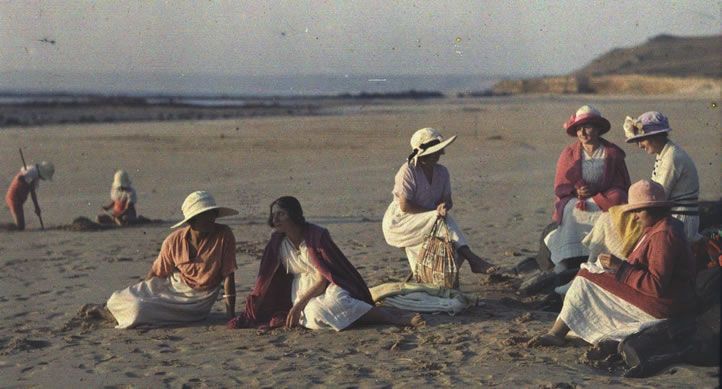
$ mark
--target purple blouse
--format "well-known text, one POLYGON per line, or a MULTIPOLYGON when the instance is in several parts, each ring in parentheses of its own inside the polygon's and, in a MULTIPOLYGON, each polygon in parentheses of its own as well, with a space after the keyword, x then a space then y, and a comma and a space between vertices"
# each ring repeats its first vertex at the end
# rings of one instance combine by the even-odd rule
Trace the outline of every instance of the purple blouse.
POLYGON ((430 184, 420 166, 415 166, 410 163, 404 163, 398 171, 395 177, 395 185, 392 193, 399 198, 403 198, 414 203, 419 206, 430 209, 435 209, 437 205, 443 202, 447 203, 448 208, 452 208, 450 177, 448 170, 443 165, 435 164, 433 172, 432 181, 430 184))

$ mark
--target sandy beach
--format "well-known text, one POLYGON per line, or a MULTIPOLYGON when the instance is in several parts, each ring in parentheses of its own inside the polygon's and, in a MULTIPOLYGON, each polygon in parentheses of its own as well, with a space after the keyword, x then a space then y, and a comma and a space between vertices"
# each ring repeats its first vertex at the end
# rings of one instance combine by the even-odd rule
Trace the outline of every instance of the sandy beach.
MULTIPOLYGON (((172 224, 181 219, 180 205, 189 192, 208 189, 220 204, 238 209, 241 215, 219 220, 232 228, 237 240, 237 312, 255 279, 260 254, 271 231, 265 223, 270 202, 282 195, 298 196, 309 221, 324 226, 370 286, 405 278, 409 268, 400 250, 384 243, 380 222, 390 201, 394 175, 410 151, 409 138, 416 129, 429 126, 459 137, 440 162, 450 170, 454 200, 452 212, 475 252, 506 268, 536 253, 539 233, 552 217, 554 167, 560 151, 571 141, 560 126, 581 105, 592 102, 613 124, 606 138, 624 148, 632 181, 650 177, 655 159, 623 141, 623 118, 655 109, 669 116, 673 139, 691 154, 699 171, 702 201, 721 199, 719 96, 689 97, 542 96, 363 102, 335 107, 315 116, 268 116, 218 120, 74 124, 0 129, 0 186, 4 192, 21 164, 17 149, 22 146, 27 161, 52 160, 57 168, 52 182, 42 182, 38 194, 47 231, 42 231, 29 202, 24 206, 28 231, 0 233, 0 387, 240 387, 418 387, 422 386, 521 387, 716 387, 720 368, 675 365, 648 379, 622 379, 622 371, 595 368, 579 361, 587 346, 576 341, 561 349, 526 347, 525 341, 548 328, 557 315, 537 309, 514 291, 518 280, 475 275, 463 268, 460 290, 479 297, 480 304, 459 316, 426 315, 427 326, 416 330, 382 326, 356 327, 341 332, 297 330, 228 330, 220 300, 207 320, 189 326, 128 330, 83 325, 73 318, 84 303, 104 303, 111 293, 138 281, 147 272, 172 224), (108 199, 114 170, 127 169, 138 193, 138 213, 163 222, 138 227, 91 232, 66 228, 78 216, 94 219, 108 199)), ((1 207, 0 224, 12 221, 7 208, 1 207)))

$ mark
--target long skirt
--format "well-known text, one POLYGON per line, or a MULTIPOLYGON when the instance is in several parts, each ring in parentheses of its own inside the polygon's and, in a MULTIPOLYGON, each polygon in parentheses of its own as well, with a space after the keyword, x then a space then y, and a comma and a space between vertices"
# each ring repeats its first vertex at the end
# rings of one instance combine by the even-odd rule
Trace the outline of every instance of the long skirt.
MULTIPOLYGON (((425 237, 431 230, 437 218, 437 210, 414 214, 403 212, 394 200, 388 207, 383 219, 382 226, 383 231, 386 242, 390 245, 396 247, 404 248, 410 267, 413 272, 416 268, 416 263, 425 237)), ((454 242, 454 246, 457 250, 462 247, 467 246, 466 238, 451 215, 446 215, 446 221, 451 239, 454 242)), ((439 234, 445 233, 440 230, 439 234)))
POLYGON ((595 344, 604 339, 620 341, 626 337, 643 329, 656 324, 664 320, 655 318, 628 302, 616 296, 583 277, 579 276, 575 278, 565 296, 563 306, 558 318, 568 326, 570 330, 590 344, 595 344))
POLYGON ((565 259, 579 257, 587 257, 590 251, 581 243, 585 236, 591 231, 596 220, 603 212, 592 199, 587 199, 585 206, 586 210, 577 209, 578 199, 572 199, 566 205, 564 209, 562 221, 558 228, 552 231, 545 237, 544 241, 548 248, 551 254, 551 260, 556 266, 565 259))
POLYGON ((131 328, 142 324, 161 325, 204 320, 211 311, 213 305, 217 298, 220 286, 211 290, 199 291, 191 288, 183 282, 178 273, 174 273, 167 278, 160 278, 154 277, 113 293, 106 303, 107 307, 119 324, 115 327, 120 329, 131 328))
POLYGON ((317 329, 330 328, 336 331, 339 331, 351 325, 373 308, 370 304, 354 298, 345 290, 332 283, 330 283, 324 293, 311 299, 305 307, 299 321, 302 326, 311 329, 317 329))

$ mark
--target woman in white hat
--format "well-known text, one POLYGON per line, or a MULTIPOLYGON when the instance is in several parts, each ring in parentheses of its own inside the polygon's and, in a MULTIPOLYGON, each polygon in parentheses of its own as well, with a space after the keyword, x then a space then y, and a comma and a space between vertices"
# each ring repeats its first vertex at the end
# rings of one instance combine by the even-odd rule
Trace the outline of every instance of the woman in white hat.
POLYGON ((117 170, 114 175, 114 179, 111 188, 110 195, 111 201, 101 208, 111 214, 99 214, 96 221, 101 224, 116 224, 121 226, 134 223, 137 219, 137 215, 135 205, 137 202, 137 195, 135 190, 132 186, 127 172, 123 170, 117 170))
POLYGON ((671 130, 667 117, 658 112, 650 111, 639 116, 637 120, 627 117, 623 126, 627 143, 637 143, 638 147, 651 155, 656 155, 654 168, 651 179, 664 187, 667 200, 674 202, 671 215, 684 223, 686 236, 690 243, 697 241, 703 237, 699 233, 699 210, 698 206, 699 190, 699 182, 697 170, 694 161, 681 147, 670 140, 668 134, 671 130))
POLYGON ((41 163, 21 168, 12 181, 5 198, 8 207, 18 230, 24 230, 25 226, 25 220, 23 206, 29 194, 31 196, 35 209, 35 213, 40 217, 41 211, 35 191, 39 188, 39 180, 46 180, 51 181, 55 171, 53 163, 42 161, 41 163))
POLYGON ((495 267, 474 253, 470 248, 461 230, 448 213, 453 208, 449 173, 446 167, 438 163, 444 149, 455 140, 456 136, 446 139, 434 128, 424 128, 415 132, 411 138, 412 153, 397 172, 393 191, 394 199, 388 207, 383 219, 382 225, 384 236, 388 244, 405 250, 412 272, 416 270, 416 263, 424 238, 431 230, 438 216, 445 217, 451 237, 455 245, 459 266, 467 259, 473 273, 492 273, 495 267))
POLYGON ((665 318, 689 315, 694 305, 694 260, 688 247, 682 223, 669 215, 672 202, 667 201, 663 187, 657 183, 645 179, 632 185, 629 190, 629 203, 624 206, 624 212, 633 212, 635 218, 646 230, 626 262, 609 254, 600 254, 597 262, 582 267, 566 294, 562 309, 555 323, 548 333, 531 339, 529 345, 558 346, 565 344, 565 336, 570 330, 590 344, 595 344, 603 340, 620 341, 625 337, 665 318))
POLYGON ((144 281, 113 293, 105 306, 85 305, 80 314, 90 318, 99 317, 118 323, 116 328, 130 328, 143 324, 158 325, 202 320, 209 314, 223 283, 225 308, 228 318, 235 316, 235 289, 234 272, 237 267, 235 253, 235 238, 229 226, 215 223, 216 218, 239 214, 236 210, 218 206, 209 192, 197 191, 187 196, 182 206, 184 219, 170 228, 176 228, 187 225, 174 231, 164 240, 159 254, 144 281))
POLYGON ((573 142, 562 151, 556 165, 554 188, 555 199, 553 217, 553 224, 544 230, 537 262, 541 268, 546 270, 553 269, 558 273, 568 269, 578 268, 580 263, 586 260, 589 253, 587 247, 582 244, 582 240, 592 229, 595 222, 602 213, 617 205, 624 204, 630 183, 630 178, 625 162, 625 153, 616 145, 600 137, 611 129, 610 122, 593 106, 583 105, 562 125, 567 135, 574 138, 573 142))

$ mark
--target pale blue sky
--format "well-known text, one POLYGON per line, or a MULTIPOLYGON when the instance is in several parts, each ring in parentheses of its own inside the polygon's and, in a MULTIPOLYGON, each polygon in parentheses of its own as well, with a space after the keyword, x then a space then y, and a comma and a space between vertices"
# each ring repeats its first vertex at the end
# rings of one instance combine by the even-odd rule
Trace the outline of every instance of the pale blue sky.
POLYGON ((567 73, 582 66, 595 57, 613 48, 639 44, 658 34, 707 35, 720 33, 720 1, 664 1, 654 0, 574 1, 400 1, 379 0, 359 1, 107 1, 66 1, 0 1, 0 72, 19 70, 102 72, 193 72, 246 75, 285 74, 448 74, 534 75, 567 73), (44 37, 56 43, 40 42, 44 37))

